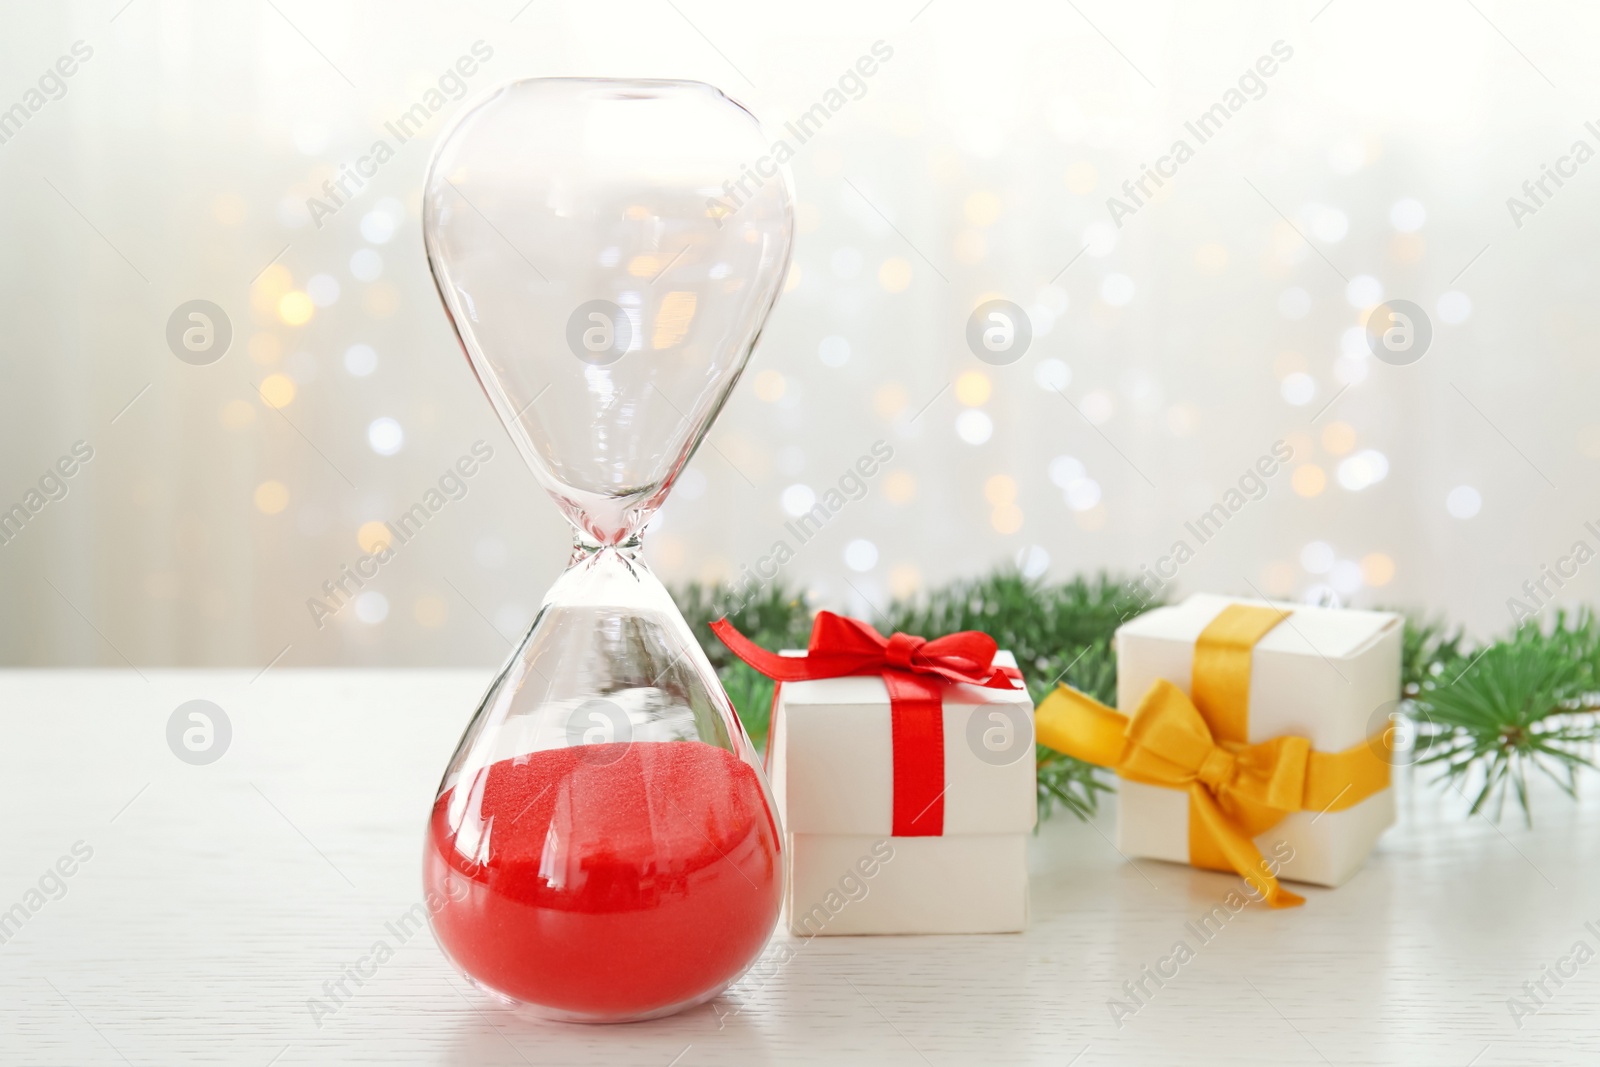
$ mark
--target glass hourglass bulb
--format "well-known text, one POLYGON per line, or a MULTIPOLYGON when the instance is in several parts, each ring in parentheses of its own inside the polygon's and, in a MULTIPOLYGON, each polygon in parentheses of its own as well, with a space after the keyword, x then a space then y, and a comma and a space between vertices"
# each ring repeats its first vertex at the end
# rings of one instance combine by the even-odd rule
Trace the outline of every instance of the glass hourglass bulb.
POLYGON ((745 165, 768 151, 753 117, 714 88, 694 82, 538 78, 507 85, 465 113, 440 141, 423 194, 425 243, 438 290, 473 369, 516 446, 575 529, 573 556, 474 714, 443 778, 427 831, 424 870, 436 938, 457 967, 489 993, 563 1020, 620 1021, 661 1016, 704 1001, 736 979, 758 955, 776 923, 785 878, 777 817, 757 753, 684 619, 639 554, 640 533, 709 429, 742 371, 786 273, 793 237, 792 197, 783 175, 761 180, 745 165))

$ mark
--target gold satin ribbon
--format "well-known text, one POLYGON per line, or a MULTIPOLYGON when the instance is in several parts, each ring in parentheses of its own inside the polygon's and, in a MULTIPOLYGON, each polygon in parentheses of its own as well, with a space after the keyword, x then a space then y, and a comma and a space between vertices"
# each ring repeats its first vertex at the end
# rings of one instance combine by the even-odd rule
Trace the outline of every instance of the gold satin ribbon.
POLYGON ((1233 604, 1224 609, 1202 632, 1196 643, 1190 697, 1166 679, 1156 680, 1130 718, 1063 684, 1035 709, 1038 743, 1094 764, 1113 768, 1121 778, 1188 792, 1190 863, 1201 868, 1237 871, 1274 908, 1301 905, 1305 899, 1280 886, 1252 840, 1296 810, 1341 811, 1389 786, 1389 764, 1368 741, 1338 753, 1314 752, 1306 738, 1287 736, 1256 744, 1247 743, 1250 656, 1256 642, 1288 615, 1267 606, 1233 604))

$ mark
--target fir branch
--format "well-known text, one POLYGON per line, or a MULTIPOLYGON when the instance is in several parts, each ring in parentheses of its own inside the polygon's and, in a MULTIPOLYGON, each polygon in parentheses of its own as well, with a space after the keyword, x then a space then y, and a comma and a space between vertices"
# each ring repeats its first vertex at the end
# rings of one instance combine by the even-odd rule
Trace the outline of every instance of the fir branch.
POLYGON ((1453 645, 1442 641, 1435 664, 1449 664, 1436 672, 1430 665, 1408 708, 1417 730, 1416 764, 1441 769, 1440 780, 1459 790, 1475 788, 1470 811, 1501 819, 1507 799, 1514 798, 1530 826, 1529 772, 1539 772, 1575 798, 1579 770, 1595 766, 1585 753, 1600 737, 1600 628, 1587 610, 1573 618, 1558 612, 1549 630, 1524 625, 1501 642, 1491 643, 1469 656, 1460 648, 1459 632, 1453 645))
POLYGON ((1471 653, 1464 650, 1467 638, 1460 626, 1452 630, 1443 620, 1428 619, 1416 614, 1401 612, 1405 617, 1402 651, 1402 696, 1413 700, 1424 691, 1454 681, 1470 663, 1471 653))

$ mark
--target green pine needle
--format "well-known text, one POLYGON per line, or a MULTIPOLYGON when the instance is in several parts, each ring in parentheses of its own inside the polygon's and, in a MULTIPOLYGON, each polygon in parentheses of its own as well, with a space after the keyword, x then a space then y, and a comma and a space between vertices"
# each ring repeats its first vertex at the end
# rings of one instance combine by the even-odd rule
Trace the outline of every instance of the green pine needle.
POLYGON ((1450 629, 1445 622, 1406 614, 1402 653, 1402 695, 1410 700, 1418 697, 1422 692, 1453 681, 1467 666, 1472 654, 1464 650, 1465 634, 1461 628, 1450 629))
POLYGON ((1595 766, 1584 752, 1600 738, 1595 712, 1599 709, 1600 631, 1588 611, 1573 618, 1558 613, 1550 630, 1525 625, 1503 641, 1487 645, 1469 657, 1462 649, 1460 632, 1431 644, 1419 640, 1419 660, 1407 666, 1409 714, 1416 728, 1416 764, 1441 769, 1441 779, 1466 797, 1472 787, 1471 811, 1501 819, 1507 799, 1514 797, 1528 825, 1532 820, 1528 789, 1529 774, 1537 770, 1575 798, 1579 769, 1595 766), (1419 679, 1415 693, 1408 682, 1419 679))

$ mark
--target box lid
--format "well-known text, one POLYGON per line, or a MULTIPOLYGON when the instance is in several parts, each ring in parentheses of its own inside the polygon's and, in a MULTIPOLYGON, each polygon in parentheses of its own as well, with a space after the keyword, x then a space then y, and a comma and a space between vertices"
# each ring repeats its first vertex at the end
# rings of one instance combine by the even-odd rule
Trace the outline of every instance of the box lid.
POLYGON ((1204 628, 1228 605, 1238 603, 1268 606, 1289 614, 1290 618, 1269 631, 1256 645, 1257 651, 1307 655, 1344 660, 1358 655, 1390 629, 1401 625, 1401 617, 1395 613, 1343 608, 1328 608, 1301 604, 1195 593, 1179 604, 1158 608, 1129 620, 1117 631, 1147 638, 1173 640, 1192 645, 1204 628))
MULTIPOLYGON (((879 675, 785 683, 781 688, 770 738, 769 775, 785 830, 790 833, 891 835, 893 824, 893 766, 892 723, 887 688, 879 675)), ((1036 768, 1031 700, 1025 687, 1005 690, 953 683, 944 685, 943 713, 945 768, 944 835, 1029 832, 1036 816, 1036 768)), ((1015 658, 1005 650, 997 654, 995 663, 1015 668, 1015 658)))
POLYGON ((1228 604, 1266 604, 1290 615, 1261 638, 1253 649, 1249 706, 1249 741, 1257 742, 1284 735, 1306 736, 1319 751, 1338 751, 1363 741, 1380 728, 1400 695, 1400 660, 1403 618, 1392 612, 1331 608, 1197 593, 1178 604, 1155 609, 1125 622, 1116 633, 1119 708, 1130 714, 1154 680, 1161 677, 1190 692, 1194 644, 1201 632, 1228 604))

